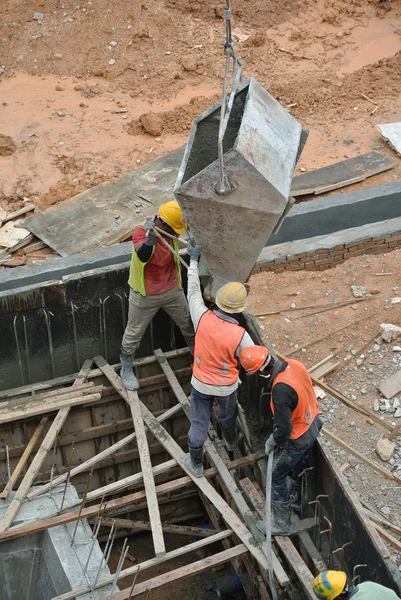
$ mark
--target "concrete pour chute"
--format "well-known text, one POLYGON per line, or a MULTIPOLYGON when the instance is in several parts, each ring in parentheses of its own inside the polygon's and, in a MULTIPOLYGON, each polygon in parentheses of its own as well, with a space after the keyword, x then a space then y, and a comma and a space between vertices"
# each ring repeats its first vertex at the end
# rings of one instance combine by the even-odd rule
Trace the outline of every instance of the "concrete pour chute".
MULTIPOLYGON (((13 540, 3 542, 0 546, 0 600, 48 600, 77 588, 91 585, 97 575, 101 561, 102 563, 100 578, 110 575, 109 568, 102 558, 102 552, 96 540, 85 574, 84 569, 92 544, 92 531, 86 519, 79 521, 74 545, 71 541, 76 522, 61 526, 50 528, 36 534, 23 536, 13 540)), ((13 526, 24 525, 43 519, 47 515, 53 514, 59 509, 64 491, 64 484, 53 489, 51 494, 44 494, 22 504, 13 526)), ((98 600, 111 591, 110 585, 81 596, 82 600, 98 600)), ((74 487, 70 484, 67 489, 64 506, 81 502, 74 487)), ((14 494, 12 493, 7 501, 0 501, 0 519, 3 517, 14 494)))
POLYGON ((252 78, 241 85, 235 99, 224 139, 224 167, 232 188, 228 194, 220 194, 215 190, 219 177, 219 164, 217 158, 217 147, 220 104, 215 105, 194 121, 176 184, 175 193, 197 243, 202 247, 202 255, 213 278, 211 297, 218 286, 228 280, 246 282, 260 252, 288 206, 292 178, 299 152, 305 141, 301 125, 261 86, 252 78))

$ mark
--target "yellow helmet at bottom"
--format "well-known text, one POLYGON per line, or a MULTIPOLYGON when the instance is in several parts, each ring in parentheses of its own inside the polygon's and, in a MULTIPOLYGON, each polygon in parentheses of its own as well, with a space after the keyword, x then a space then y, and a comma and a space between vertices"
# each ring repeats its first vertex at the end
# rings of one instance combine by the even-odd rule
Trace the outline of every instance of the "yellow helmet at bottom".
POLYGON ((180 235, 186 232, 188 228, 187 222, 183 216, 181 209, 177 201, 173 200, 166 203, 160 204, 158 213, 161 219, 165 222, 174 230, 176 234, 180 235))
POLYGON ((346 573, 342 571, 326 570, 321 573, 314 579, 313 586, 313 590, 316 596, 320 600, 333 600, 339 596, 344 590, 347 580, 346 573))
POLYGON ((245 304, 247 296, 247 292, 245 286, 239 282, 231 282, 224 285, 217 290, 216 297, 216 303, 219 308, 225 312, 234 314, 243 312, 245 309, 245 304))

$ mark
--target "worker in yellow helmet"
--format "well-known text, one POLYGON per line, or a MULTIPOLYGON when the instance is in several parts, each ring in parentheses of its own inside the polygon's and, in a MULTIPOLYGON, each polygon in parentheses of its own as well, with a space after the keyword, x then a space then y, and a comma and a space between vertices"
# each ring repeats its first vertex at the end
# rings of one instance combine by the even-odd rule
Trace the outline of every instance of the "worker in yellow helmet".
POLYGON ((400 600, 396 593, 392 590, 379 584, 369 581, 364 582, 357 585, 352 584, 347 578, 346 573, 342 571, 327 570, 319 574, 315 579, 313 583, 313 590, 316 596, 320 600, 332 600, 336 599, 341 600, 400 600))
POLYGON ((252 339, 234 317, 244 311, 247 294, 245 286, 238 282, 228 283, 217 290, 216 299, 217 310, 209 310, 203 301, 198 271, 199 248, 189 246, 190 262, 188 273, 188 299, 191 317, 196 331, 191 395, 190 418, 191 424, 188 436, 189 454, 185 459, 185 466, 197 477, 203 476, 203 447, 207 434, 212 408, 215 400, 218 406, 217 418, 221 428, 227 449, 234 450, 237 442, 236 422, 237 414, 237 393, 239 382, 238 359, 241 348, 254 344, 252 339))
MULTIPOLYGON (((121 375, 124 386, 129 390, 138 390, 139 384, 133 370, 133 361, 136 351, 151 320, 161 307, 169 315, 180 329, 192 354, 194 345, 194 331, 191 320, 187 301, 182 288, 181 273, 181 265, 177 257, 156 235, 155 227, 176 238, 187 230, 187 225, 177 201, 174 200, 160 205, 157 216, 134 228, 132 238, 134 247, 132 254, 129 281, 130 288, 128 322, 122 341, 121 354, 121 375)), ((178 242, 170 237, 162 236, 172 249, 178 252, 178 242)))

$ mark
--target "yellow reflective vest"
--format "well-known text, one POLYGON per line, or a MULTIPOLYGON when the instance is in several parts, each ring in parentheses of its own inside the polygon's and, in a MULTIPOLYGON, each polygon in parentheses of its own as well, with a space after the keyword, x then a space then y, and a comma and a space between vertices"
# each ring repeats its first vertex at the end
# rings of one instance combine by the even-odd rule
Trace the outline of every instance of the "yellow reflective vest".
MULTIPOLYGON (((142 296, 146 296, 145 283, 145 267, 152 258, 155 251, 155 247, 153 247, 150 259, 144 263, 138 257, 135 248, 133 248, 130 269, 130 273, 128 282, 130 286, 134 291, 139 292, 142 296)), ((173 255, 179 280, 179 288, 182 289, 182 284, 181 267, 180 262, 177 256, 173 255)), ((172 239, 172 247, 178 254, 179 248, 178 242, 172 239)))

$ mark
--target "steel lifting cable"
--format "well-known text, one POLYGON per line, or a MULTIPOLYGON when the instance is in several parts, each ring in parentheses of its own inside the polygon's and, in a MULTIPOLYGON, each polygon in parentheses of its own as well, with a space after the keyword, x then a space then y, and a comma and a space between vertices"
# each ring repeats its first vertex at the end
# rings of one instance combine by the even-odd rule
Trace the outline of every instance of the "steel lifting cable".
POLYGON ((235 96, 238 86, 242 79, 242 63, 235 54, 234 45, 232 40, 230 0, 226 0, 226 7, 224 12, 224 16, 226 25, 226 39, 223 45, 226 58, 225 72, 223 85, 218 140, 219 174, 219 180, 216 190, 221 194, 229 193, 232 189, 224 170, 223 141, 235 96), (229 77, 230 79, 230 66, 232 60, 232 82, 230 95, 227 100, 229 77))

